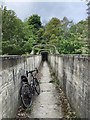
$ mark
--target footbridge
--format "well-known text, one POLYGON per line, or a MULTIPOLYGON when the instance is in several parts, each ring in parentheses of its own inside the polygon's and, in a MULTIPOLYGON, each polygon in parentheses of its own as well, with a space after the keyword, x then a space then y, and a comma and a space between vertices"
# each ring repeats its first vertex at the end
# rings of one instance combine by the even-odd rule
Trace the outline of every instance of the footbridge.
MULTIPOLYGON (((53 50, 48 49, 49 45, 48 47, 41 49, 40 48, 38 52, 35 56, 33 51, 31 55, 25 56, 21 56, 15 55, 9 56, 1 56, 0 59, 0 118, 14 118, 16 115, 19 107, 21 103, 20 102, 20 97, 19 93, 21 84, 21 76, 26 74, 26 70, 31 70, 35 68, 36 66, 41 72, 41 77, 40 75, 41 81, 41 92, 40 96, 36 97, 33 106, 31 113, 29 114, 29 118, 63 118, 65 117, 63 113, 62 102, 61 95, 62 97, 62 91, 65 96, 66 96, 65 102, 66 99, 71 108, 76 113, 77 117, 82 118, 86 118, 90 119, 90 57, 87 55, 59 55, 57 52, 55 47, 53 45, 52 48, 53 50), (55 87, 51 81, 52 78, 50 74, 53 72, 55 77, 54 82, 57 78, 58 80, 58 86, 59 84, 61 90, 60 97, 57 98, 58 94, 56 90, 53 88, 55 87), (53 53, 54 49, 56 53, 54 55, 53 53)), ((36 46, 32 49, 34 50, 37 46, 36 46)))

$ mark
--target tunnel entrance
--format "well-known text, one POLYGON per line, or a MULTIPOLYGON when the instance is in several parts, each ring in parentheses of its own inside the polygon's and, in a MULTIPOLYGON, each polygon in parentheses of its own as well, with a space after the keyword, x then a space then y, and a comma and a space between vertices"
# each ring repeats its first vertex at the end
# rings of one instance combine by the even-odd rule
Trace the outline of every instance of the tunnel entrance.
POLYGON ((41 52, 42 60, 43 61, 48 61, 48 52, 44 51, 41 52))

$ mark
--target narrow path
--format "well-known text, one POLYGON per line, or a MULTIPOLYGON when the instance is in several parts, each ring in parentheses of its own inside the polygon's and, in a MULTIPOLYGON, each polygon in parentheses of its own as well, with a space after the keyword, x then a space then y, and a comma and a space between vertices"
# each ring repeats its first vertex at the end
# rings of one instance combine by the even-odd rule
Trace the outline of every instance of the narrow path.
POLYGON ((55 85, 52 83, 50 83, 51 79, 52 79, 50 73, 48 65, 45 61, 41 70, 41 74, 42 74, 40 83, 41 91, 40 95, 36 97, 33 103, 32 109, 30 114, 29 115, 30 118, 61 118, 63 117, 61 104, 60 103, 60 99, 57 97, 59 96, 57 91, 56 90, 55 85))

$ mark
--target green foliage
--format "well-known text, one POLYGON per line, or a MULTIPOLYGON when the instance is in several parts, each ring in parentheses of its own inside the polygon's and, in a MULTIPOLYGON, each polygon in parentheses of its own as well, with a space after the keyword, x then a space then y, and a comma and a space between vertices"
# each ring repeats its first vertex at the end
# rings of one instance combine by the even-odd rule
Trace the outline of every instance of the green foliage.
POLYGON ((0 56, 2 53, 2 11, 0 7, 0 17, 1 15, 0 20, 0 56))
POLYGON ((3 34, 2 43, 2 53, 5 54, 22 54, 21 49, 24 39, 23 30, 23 22, 19 19, 17 17, 14 11, 10 10, 7 10, 6 7, 2 10, 2 21, 3 19, 2 24, 3 24, 2 29, 3 34))
POLYGON ((64 40, 65 39, 60 40, 59 47, 59 52, 62 54, 72 54, 70 53, 75 54, 81 54, 82 53, 81 48, 82 47, 80 43, 76 40, 74 40, 71 38, 72 39, 64 40))
MULTIPOLYGON (((11 54, 9 55, 16 54, 23 54, 30 53, 32 50, 32 46, 33 48, 34 44, 38 45, 39 44, 48 44, 55 45, 60 54, 80 54, 87 53, 88 50, 86 46, 86 40, 88 35, 88 31, 87 26, 88 22, 87 20, 78 22, 77 24, 74 24, 73 21, 70 21, 65 17, 61 20, 57 18, 53 18, 44 26, 43 27, 40 18, 41 17, 36 14, 35 14, 31 16, 23 22, 18 18, 17 17, 14 11, 10 10, 7 10, 7 9, 5 6, 4 9, 0 9, 1 12, 2 10, 2 17, 3 21, 2 22, 3 24, 2 29, 3 35, 2 42, 0 42, 0 46, 2 46, 2 51, 0 49, 0 53, 2 52, 2 54, 11 54)), ((35 53, 36 53, 40 50, 38 49, 49 49, 52 51, 53 51, 51 47, 47 48, 42 47, 42 48, 35 49, 35 53)), ((1 27, 0 25, 0 29, 1 31, 1 27)))
POLYGON ((37 32, 37 43, 43 43, 45 38, 44 37, 44 32, 45 32, 44 28, 41 27, 37 32))
MULTIPOLYGON (((28 24, 31 26, 33 26, 31 27, 35 29, 34 30, 37 29, 35 30, 39 30, 39 29, 41 26, 40 16, 36 15, 38 14, 33 14, 35 15, 30 16, 28 20, 28 24)), ((34 32, 35 31, 33 31, 33 32, 34 32)))
POLYGON ((34 15, 30 17, 29 18, 27 21, 23 22, 18 18, 17 17, 14 11, 10 10, 7 10, 6 6, 2 11, 3 26, 2 27, 3 36, 2 43, 2 53, 5 54, 24 54, 28 52, 30 53, 33 45, 33 43, 37 42, 37 32, 41 26, 40 17, 38 15, 34 15))
POLYGON ((45 29, 44 35, 43 35, 47 43, 48 42, 51 40, 52 36, 53 33, 53 36, 59 36, 60 34, 60 27, 61 23, 59 19, 57 18, 53 18, 46 24, 45 29))

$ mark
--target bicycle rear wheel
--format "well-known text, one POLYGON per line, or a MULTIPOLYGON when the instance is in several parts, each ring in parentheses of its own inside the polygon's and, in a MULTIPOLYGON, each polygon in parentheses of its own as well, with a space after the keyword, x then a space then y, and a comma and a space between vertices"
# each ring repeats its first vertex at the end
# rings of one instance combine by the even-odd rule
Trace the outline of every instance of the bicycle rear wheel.
POLYGON ((22 87, 21 92, 21 100, 24 108, 28 108, 31 107, 32 103, 32 93, 30 89, 30 86, 28 84, 24 84, 22 87))
POLYGON ((38 95, 40 94, 40 85, 38 80, 37 79, 36 77, 35 79, 35 90, 38 95))

